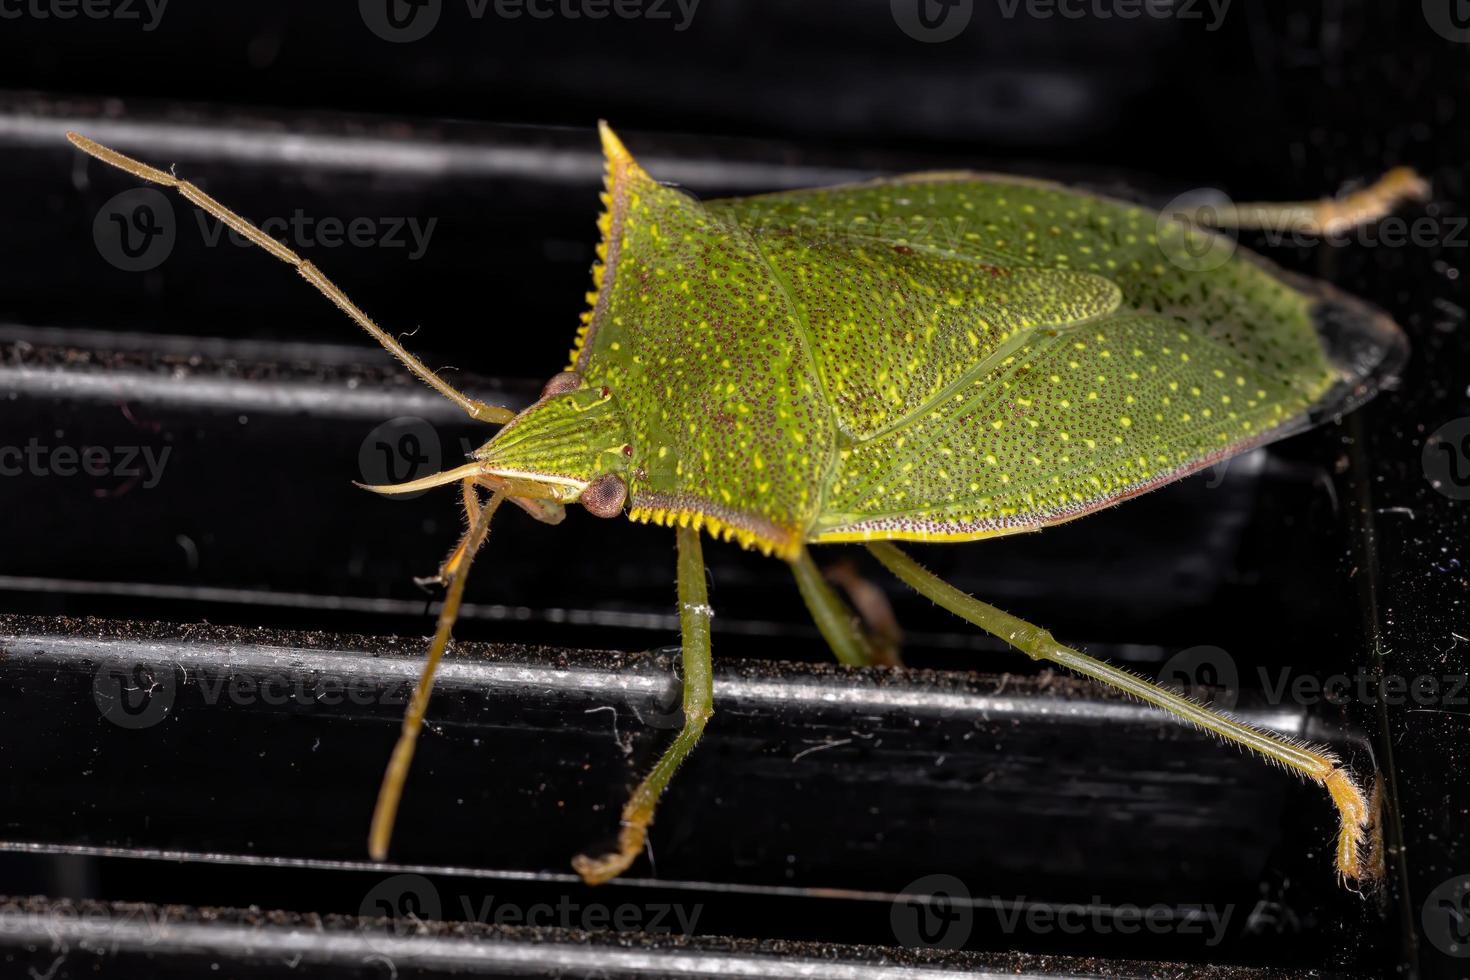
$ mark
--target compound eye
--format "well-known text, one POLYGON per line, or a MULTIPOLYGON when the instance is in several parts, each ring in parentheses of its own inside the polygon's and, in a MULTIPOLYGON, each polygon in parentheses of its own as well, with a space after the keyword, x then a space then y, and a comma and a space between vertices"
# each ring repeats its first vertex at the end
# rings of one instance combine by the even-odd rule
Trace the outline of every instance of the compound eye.
POLYGON ((587 511, 597 517, 608 518, 616 517, 622 512, 627 496, 627 489, 624 480, 618 474, 605 474, 591 482, 579 497, 580 501, 587 511))
POLYGON ((575 390, 582 385, 583 377, 576 371, 564 371, 552 377, 544 386, 541 393, 541 399, 575 390))

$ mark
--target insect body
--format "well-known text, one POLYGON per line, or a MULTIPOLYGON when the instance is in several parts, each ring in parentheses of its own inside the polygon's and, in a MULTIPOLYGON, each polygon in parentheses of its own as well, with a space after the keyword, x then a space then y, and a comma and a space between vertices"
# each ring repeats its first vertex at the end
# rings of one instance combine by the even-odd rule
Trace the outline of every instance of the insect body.
MULTIPOLYGON (((1044 631, 954 590, 897 550, 893 540, 962 541, 1037 529, 1100 509, 1356 405, 1403 355, 1403 337, 1390 320, 1325 286, 1298 280, 1245 253, 1219 255, 1226 240, 1186 219, 1035 180, 963 173, 925 174, 850 186, 704 203, 652 179, 604 125, 607 180, 595 285, 568 369, 550 379, 540 400, 519 414, 468 399, 407 353, 312 266, 189 184, 73 135, 81 149, 144 178, 169 185, 292 265, 427 382, 476 418, 505 426, 458 469, 377 491, 395 493, 460 483, 471 527, 440 573, 449 588, 435 641, 380 796, 369 847, 383 856, 432 682, 463 592, 465 573, 501 501, 510 499, 545 521, 576 501, 593 513, 676 527, 684 664, 684 728, 625 806, 617 849, 573 862, 588 882, 603 881, 626 870, 642 851, 659 795, 702 733, 713 706, 701 530, 787 561, 823 635, 844 663, 871 663, 876 648, 809 557, 811 544, 862 540, 905 583, 1025 652, 1108 683, 1323 784, 1340 813, 1337 870, 1351 880, 1374 875, 1368 842, 1375 811, 1352 775, 1330 753, 1246 725, 1060 644, 1044 631)), ((1405 170, 1349 199, 1312 205, 1247 205, 1215 216, 1221 225, 1284 222, 1308 231, 1372 219, 1425 186, 1405 170)))

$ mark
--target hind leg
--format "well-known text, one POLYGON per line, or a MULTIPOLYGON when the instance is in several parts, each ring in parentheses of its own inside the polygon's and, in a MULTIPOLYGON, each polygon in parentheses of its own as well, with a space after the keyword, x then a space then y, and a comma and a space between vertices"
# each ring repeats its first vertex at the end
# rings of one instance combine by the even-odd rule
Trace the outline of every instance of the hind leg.
POLYGON ((1389 171, 1369 186, 1339 197, 1306 202, 1264 202, 1228 204, 1211 208, 1208 214, 1180 212, 1176 216, 1192 223, 1210 225, 1219 228, 1233 228, 1283 232, 1299 232, 1319 236, 1331 236, 1381 219, 1408 200, 1427 200, 1430 194, 1429 184, 1411 168, 1401 167, 1389 171))
POLYGON ((835 592, 815 564, 804 547, 791 564, 800 592, 819 630, 840 663, 855 666, 866 666, 875 662, 875 651, 857 624, 857 618, 852 611, 835 592))
POLYGON ((889 542, 868 545, 873 554, 901 580, 942 607, 1003 640, 1034 659, 1048 661, 1083 674, 1163 710, 1222 739, 1252 751, 1325 787, 1339 812, 1340 827, 1336 855, 1336 867, 1344 879, 1370 881, 1379 865, 1370 849, 1378 814, 1350 772, 1327 750, 1296 742, 1244 723, 1119 668, 1057 643, 1049 632, 969 596, 935 576, 889 542))
POLYGON ((824 577, 841 590, 858 616, 868 641, 874 652, 874 663, 887 665, 900 665, 904 634, 886 594, 876 583, 862 574, 855 562, 845 558, 823 568, 824 577))

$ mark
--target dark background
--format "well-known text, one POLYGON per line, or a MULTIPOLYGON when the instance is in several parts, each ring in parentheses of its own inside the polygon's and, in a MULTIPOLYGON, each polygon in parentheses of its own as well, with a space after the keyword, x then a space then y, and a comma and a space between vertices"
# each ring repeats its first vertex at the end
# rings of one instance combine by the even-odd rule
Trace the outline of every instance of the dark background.
MULTIPOLYGON (((371 28, 382 9, 348 3, 171 3, 159 20, 55 16, 56 7, 1 5, 0 338, 12 370, 51 344, 57 365, 102 373, 185 364, 179 378, 343 379, 410 392, 337 313, 262 253, 205 246, 181 203, 178 246, 157 270, 129 273, 104 261, 92 231, 99 207, 134 182, 84 162, 57 138, 66 126, 144 125, 122 149, 185 174, 246 214, 437 219, 422 259, 388 248, 303 249, 390 330, 414 330, 413 349, 522 399, 562 366, 586 292, 598 206, 597 118, 607 118, 653 174, 708 197, 920 168, 975 167, 1057 176, 1160 203, 1187 189, 1221 188, 1237 200, 1318 198, 1404 163, 1432 179, 1435 199, 1403 214, 1431 220, 1429 241, 1269 248, 1257 235, 1241 237, 1293 270, 1327 278, 1387 309, 1408 331, 1415 353, 1401 385, 1358 414, 1282 445, 1217 482, 1204 477, 1045 535, 925 552, 937 570, 1078 644, 1154 676, 1173 654, 1204 644, 1227 651, 1249 703, 1262 668, 1311 677, 1372 670, 1409 678, 1464 675, 1466 506, 1430 486, 1422 460, 1426 437, 1470 411, 1464 331, 1467 32, 1454 30, 1452 3, 1281 2, 1175 5, 1168 16, 1121 17, 1128 0, 1061 5, 1076 17, 988 0, 943 7, 931 0, 702 0, 692 16, 583 18, 472 16, 462 0, 427 5, 413 25, 439 20, 422 40, 392 44, 371 28), (957 36, 927 43, 902 29, 921 1, 957 36)), ((388 503, 354 491, 364 436, 380 419, 330 409, 311 417, 26 392, 0 409, 7 444, 49 432, 175 447, 175 471, 147 492, 105 481, 22 478, 0 486, 0 611, 419 636, 430 629, 411 577, 430 572, 456 531, 452 494, 388 503), (282 595, 361 599, 338 608, 282 595)), ((1367 904, 1337 894, 1320 851, 1299 857, 1326 829, 1314 792, 1268 782, 1269 857, 1222 873, 1231 844, 1204 836, 1194 863, 1174 854, 1146 874, 1130 848, 1063 879, 1048 864, 1050 825, 1018 821, 1014 838, 978 847, 1014 852, 998 887, 1024 889, 1028 865, 1060 896, 1141 901, 1170 881, 1169 902, 1263 902, 1297 924, 1235 937, 1226 951, 1107 938, 1001 937, 976 946, 1111 955, 1456 977, 1458 963, 1422 937, 1426 897, 1470 868, 1466 847, 1468 721, 1463 702, 1388 708, 1357 702, 1307 711, 1322 738, 1350 730, 1388 772, 1397 841, 1385 890, 1367 904)), ((469 592, 484 609, 459 630, 471 639, 638 651, 672 643, 672 549, 663 532, 574 515, 554 530, 505 519, 469 592)), ((6 892, 353 912, 365 885, 354 879, 93 863, 77 883, 36 861, 16 863, 6 892)), ((822 658, 785 572, 754 556, 710 546, 719 658, 811 662, 822 658)), ((731 902, 715 932, 885 944, 893 940, 839 912, 731 902)), ((990 670, 1027 670, 890 587, 916 664, 967 671, 984 650, 990 670)), ((1110 744, 1106 727, 1006 749, 1078 758, 1095 774, 1145 763, 1110 744)), ((801 885, 858 881, 882 889, 950 867, 892 846, 890 878, 818 862, 801 885)), ((97 787, 45 802, 16 784, 10 838, 44 839, 46 807, 89 809, 97 787)), ((248 718, 202 722, 197 738, 232 744, 258 730, 248 718)), ((104 751, 116 732, 86 718, 55 738, 104 751)), ((776 847, 740 873, 768 886, 784 876, 776 847)), ((392 725, 362 750, 367 795, 392 725)), ((430 414, 446 444, 485 433, 430 414)), ((11 771, 53 791, 45 768, 10 759, 11 771)), ((685 873, 719 881, 719 847, 685 873)), ((686 825, 661 853, 699 854, 686 825)), ((459 845, 466 864, 521 867, 459 845)), ((714 765, 684 773, 695 786, 722 782, 714 765)), ((83 821, 50 837, 104 839, 83 821)), ((524 863, 556 870, 560 843, 524 863)), ((616 772, 586 794, 618 798, 616 772)), ((590 818, 565 833, 574 842, 602 825, 590 818)), ((902 791, 874 777, 874 799, 902 791)), ((753 821, 779 835, 779 815, 753 821)))

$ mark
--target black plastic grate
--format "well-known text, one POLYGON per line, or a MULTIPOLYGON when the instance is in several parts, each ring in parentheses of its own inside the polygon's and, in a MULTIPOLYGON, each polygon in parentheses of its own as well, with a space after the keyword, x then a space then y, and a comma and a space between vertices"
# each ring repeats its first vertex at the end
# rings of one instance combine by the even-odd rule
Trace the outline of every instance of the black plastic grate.
POLYGON ((285 4, 171 13, 167 29, 141 40, 95 22, 6 21, 0 47, 0 407, 0 449, 37 447, 48 469, 0 478, 1 767, 0 893, 46 895, 0 905, 0 968, 58 976, 456 975, 801 976, 1291 977, 1457 976, 1453 883, 1466 866, 1466 707, 1453 701, 1466 643, 1463 488, 1427 481, 1425 439, 1470 410, 1465 378, 1463 245, 1453 241, 1467 150, 1454 125, 1470 46, 1441 43, 1415 5, 1340 4, 1307 12, 1242 3, 1217 35, 1173 23, 1048 24, 981 11, 967 42, 909 46, 877 0, 833 16, 819 4, 721 4, 676 43, 627 26, 473 25, 421 45, 387 46, 285 4), (367 816, 434 602, 412 579, 434 569, 460 525, 451 493, 387 502, 351 487, 381 466, 448 464, 485 436, 410 381, 284 267, 215 236, 175 199, 172 251, 146 272, 117 267, 93 224, 131 180, 83 161, 60 137, 70 127, 182 172, 249 216, 398 222, 404 246, 303 247, 371 313, 466 385, 520 405, 562 364, 588 283, 600 166, 590 124, 607 115, 652 171, 705 197, 958 165, 1040 173, 1161 200, 1206 181, 1247 197, 1312 196, 1402 162, 1435 180, 1436 244, 1276 249, 1272 258, 1377 301, 1408 327, 1415 349, 1403 386, 1352 417, 1123 507, 1041 535, 924 552, 925 560, 959 585, 1149 677, 1184 665, 1234 696, 1247 715, 1385 766, 1390 804, 1390 882, 1367 901, 1338 889, 1330 874, 1331 813, 1317 791, 1091 687, 1046 674, 895 588, 860 554, 835 549, 889 589, 913 669, 860 672, 832 668, 784 570, 759 556, 709 547, 719 684, 716 723, 659 813, 653 855, 626 882, 588 891, 569 872, 570 855, 609 839, 622 794, 671 732, 674 550, 668 534, 576 514, 554 529, 512 515, 495 527, 411 786, 393 863, 373 866, 362 854, 367 816), (1440 682, 1429 702, 1312 698, 1323 679, 1384 676, 1440 682), (61 475, 54 449, 92 446, 169 456, 159 472, 61 475), (938 874, 960 880, 970 896, 919 915, 904 896, 938 874), (692 938, 659 933, 650 911, 699 908, 692 938), (960 936, 969 954, 902 948, 960 936), (408 219, 436 223, 416 255, 408 219), (526 913, 572 906, 538 929, 526 913), (633 906, 624 930, 595 917, 633 906), (1163 926, 1124 928, 1145 911, 1163 926))

